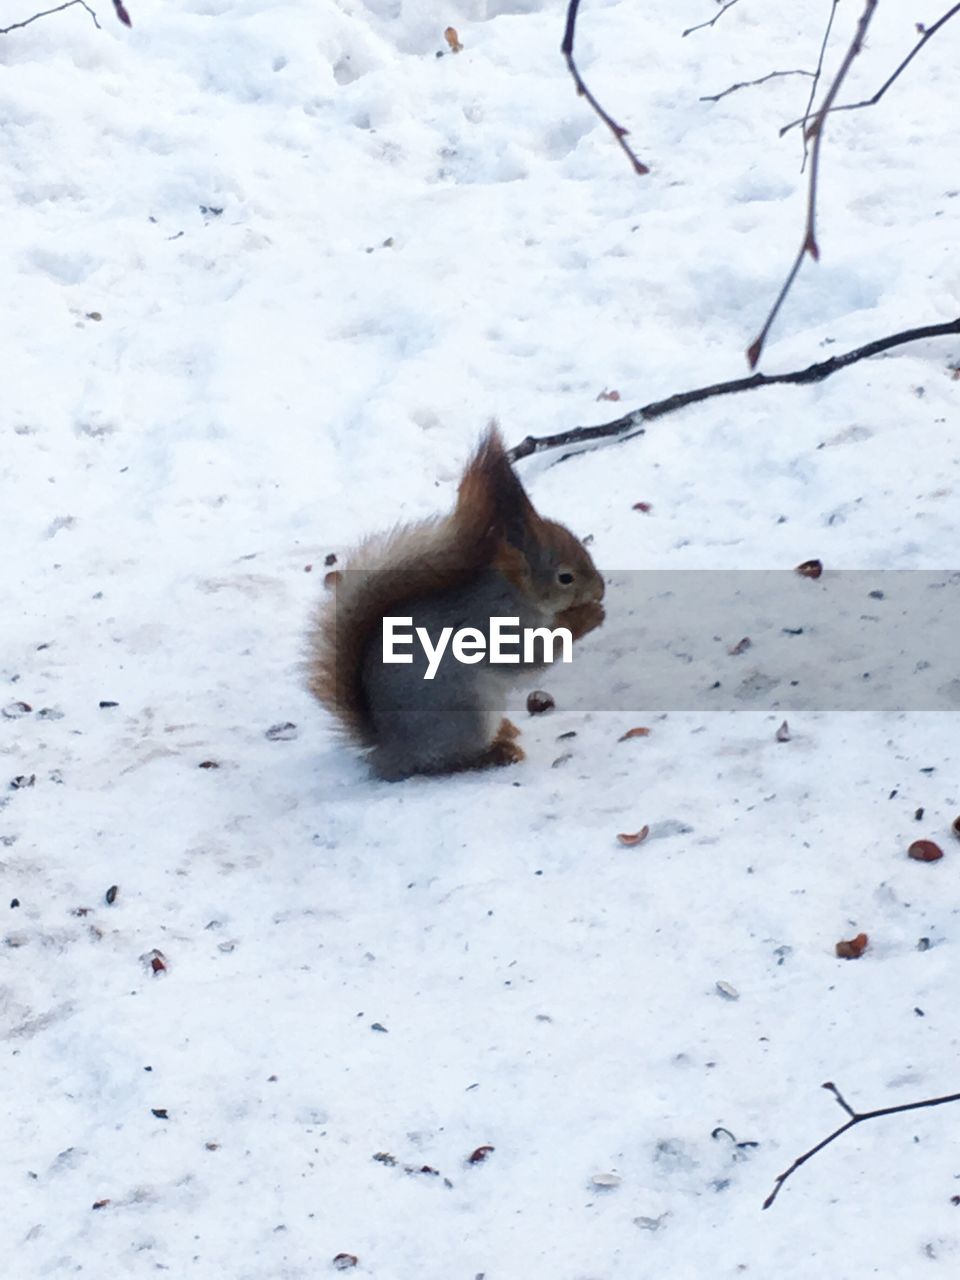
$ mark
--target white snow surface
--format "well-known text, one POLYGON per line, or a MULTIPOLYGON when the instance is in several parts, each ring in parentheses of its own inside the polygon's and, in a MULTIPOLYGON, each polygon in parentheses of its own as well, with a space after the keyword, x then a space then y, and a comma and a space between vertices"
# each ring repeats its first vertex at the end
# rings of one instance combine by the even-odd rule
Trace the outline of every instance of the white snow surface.
MULTIPOLYGON (((561 673, 543 675, 558 710, 522 723, 528 760, 512 769, 392 785, 372 781, 304 690, 300 657, 329 556, 383 526, 449 509, 463 458, 493 416, 511 441, 598 421, 688 387, 736 377, 803 233, 800 131, 777 131, 804 111, 810 80, 787 75, 707 103, 700 97, 777 69, 814 68, 830 6, 739 2, 711 28, 680 37, 719 8, 706 0, 599 0, 582 7, 577 50, 582 70, 652 170, 639 178, 573 86, 559 51, 565 12, 558 0, 130 0, 131 31, 98 2, 99 31, 80 5, 0 37, 3 310, 0 802, 0 1180, 6 1276, 314 1278, 358 1258, 352 1274, 390 1280, 603 1280, 956 1275, 960 1260, 960 1110, 946 1105, 858 1125, 794 1174, 769 1212, 760 1209, 779 1172, 846 1118, 820 1084, 830 1079, 862 1110, 960 1090, 958 713, 801 713, 777 742, 778 712, 565 711, 561 673), (928 866, 905 856, 917 836, 940 842, 945 858, 928 866), (836 959, 833 945, 862 931, 871 939, 861 960, 836 959), (615 836, 647 826, 649 839, 627 848, 615 836)), ((592 539, 600 569, 787 569, 814 556, 833 569, 958 569, 960 339, 901 347, 814 385, 757 390, 665 416, 634 441, 563 461, 547 453, 519 467, 537 507, 592 539)), ((824 136, 818 263, 807 262, 774 330, 762 368, 795 369, 888 333, 960 314, 957 23, 947 24, 875 108, 835 116, 824 136)), ((940 9, 882 2, 842 99, 869 97, 940 9)), ((824 70, 836 71, 862 6, 840 3, 824 70)), ((3 26, 40 6, 6 3, 3 26)))

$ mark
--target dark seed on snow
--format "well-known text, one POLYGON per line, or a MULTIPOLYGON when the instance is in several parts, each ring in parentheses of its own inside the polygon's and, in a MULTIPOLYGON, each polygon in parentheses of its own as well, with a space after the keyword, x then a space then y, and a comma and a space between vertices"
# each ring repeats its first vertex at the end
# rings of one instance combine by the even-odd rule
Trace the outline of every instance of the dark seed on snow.
POLYGON ((822 574, 823 568, 822 562, 818 559, 810 559, 796 566, 795 572, 802 576, 815 579, 819 578, 822 574))
POLYGON ((914 841, 908 848, 908 855, 911 859, 923 862, 932 862, 937 861, 943 857, 943 850, 934 842, 926 839, 914 841))
POLYGON ((271 726, 265 733, 265 737, 271 741, 286 741, 295 739, 297 736, 297 726, 291 722, 283 722, 271 726))

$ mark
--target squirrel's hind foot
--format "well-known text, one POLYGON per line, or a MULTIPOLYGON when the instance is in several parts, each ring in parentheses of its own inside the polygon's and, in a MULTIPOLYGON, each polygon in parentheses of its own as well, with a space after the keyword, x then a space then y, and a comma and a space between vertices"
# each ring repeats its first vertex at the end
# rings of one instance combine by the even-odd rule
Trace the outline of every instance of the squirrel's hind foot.
POLYGON ((520 729, 505 717, 500 723, 493 741, 475 755, 454 761, 439 759, 427 759, 411 764, 405 755, 402 762, 397 752, 378 747, 371 755, 371 763, 377 776, 386 781, 399 781, 414 774, 431 775, 453 774, 494 767, 504 767, 525 760, 525 753, 516 740, 520 735, 520 729))
POLYGON ((496 736, 491 744, 476 763, 476 767, 503 767, 523 761, 526 754, 516 741, 521 731, 510 721, 504 718, 501 722, 496 736))

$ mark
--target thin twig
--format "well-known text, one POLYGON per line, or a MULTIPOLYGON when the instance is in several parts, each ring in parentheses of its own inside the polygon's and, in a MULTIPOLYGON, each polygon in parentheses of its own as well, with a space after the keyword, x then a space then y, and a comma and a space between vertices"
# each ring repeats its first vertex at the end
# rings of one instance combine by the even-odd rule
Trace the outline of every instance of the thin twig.
POLYGON ((83 0, 67 0, 62 4, 49 10, 39 12, 25 20, 0 29, 0 34, 7 34, 17 29, 23 28, 43 17, 55 14, 79 4, 89 13, 97 29, 101 29, 95 11, 83 0))
POLYGON ((687 29, 682 32, 682 37, 685 37, 694 32, 714 25, 722 17, 725 12, 738 2, 738 0, 728 0, 716 15, 710 20, 687 29))
POLYGON ((930 338, 960 334, 960 317, 951 321, 905 330, 870 342, 860 347, 809 366, 803 370, 771 375, 760 373, 675 394, 659 401, 652 402, 614 421, 590 427, 577 427, 546 437, 527 437, 509 451, 513 461, 554 449, 597 444, 601 442, 621 442, 645 433, 644 424, 690 405, 716 397, 776 384, 804 384, 822 381, 838 370, 901 345, 930 338))
POLYGON ((769 1208, 775 1201, 784 1183, 795 1171, 821 1150, 854 1126, 868 1120, 888 1115, 960 1101, 960 1093, 922 1100, 916 1102, 880 1108, 861 1113, 854 1110, 847 1102, 833 1082, 825 1082, 822 1087, 832 1092, 837 1102, 851 1118, 827 1137, 796 1159, 791 1166, 776 1178, 774 1187, 762 1206, 764 1210, 769 1208))
MULTIPOLYGON (((831 12, 827 23, 820 49, 816 71, 804 115, 805 119, 809 117, 815 98, 822 70, 824 58, 839 0, 832 0, 831 12)), ((803 136, 803 159, 801 169, 801 174, 805 171, 808 155, 809 140, 805 130, 803 136)), ((782 130, 780 136, 784 136, 782 130)))
POLYGON ((865 5, 849 48, 818 112, 806 132, 812 144, 806 220, 803 239, 795 260, 758 336, 746 351, 750 368, 756 367, 767 336, 801 266, 804 256, 809 253, 815 261, 819 259, 819 249, 816 238, 815 221, 820 155, 825 119, 854 60, 860 51, 878 0, 865 0, 865 5))
POLYGON ((833 1082, 827 1081, 821 1087, 828 1090, 834 1095, 835 1099, 844 1111, 851 1117, 855 1117, 856 1113, 833 1082))
MULTIPOLYGON (((831 108, 830 114, 872 106, 876 104, 932 36, 953 17, 960 11, 960 3, 957 3, 930 27, 924 28, 922 37, 907 56, 872 97, 864 101, 839 105, 831 108)), ((780 136, 797 126, 806 124, 810 117, 810 103, 804 116, 791 122, 780 129, 780 136)))
POLYGON ((619 145, 629 159, 637 175, 644 175, 650 172, 649 167, 642 162, 625 140, 629 131, 615 121, 603 108, 587 87, 580 74, 573 57, 576 21, 580 0, 569 0, 567 12, 565 31, 561 49, 576 86, 578 95, 585 97, 592 108, 610 130, 619 145))
MULTIPOLYGON (((724 97, 742 88, 760 85, 774 78, 796 75, 807 76, 814 76, 812 72, 804 70, 787 70, 783 71, 773 71, 757 79, 745 82, 738 82, 718 94, 700 96, 699 101, 718 101, 724 97)), ((840 0, 835 0, 836 4, 840 0)))

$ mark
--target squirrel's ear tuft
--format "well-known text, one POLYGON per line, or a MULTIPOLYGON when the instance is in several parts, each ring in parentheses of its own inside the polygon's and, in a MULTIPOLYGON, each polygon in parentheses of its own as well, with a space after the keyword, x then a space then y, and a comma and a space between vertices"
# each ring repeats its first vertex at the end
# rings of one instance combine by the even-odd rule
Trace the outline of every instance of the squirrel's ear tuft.
POLYGON ((483 535, 501 537, 516 547, 524 547, 528 542, 535 526, 540 520, 510 462, 497 424, 492 422, 466 469, 459 488, 457 512, 460 519, 466 520, 483 535))

